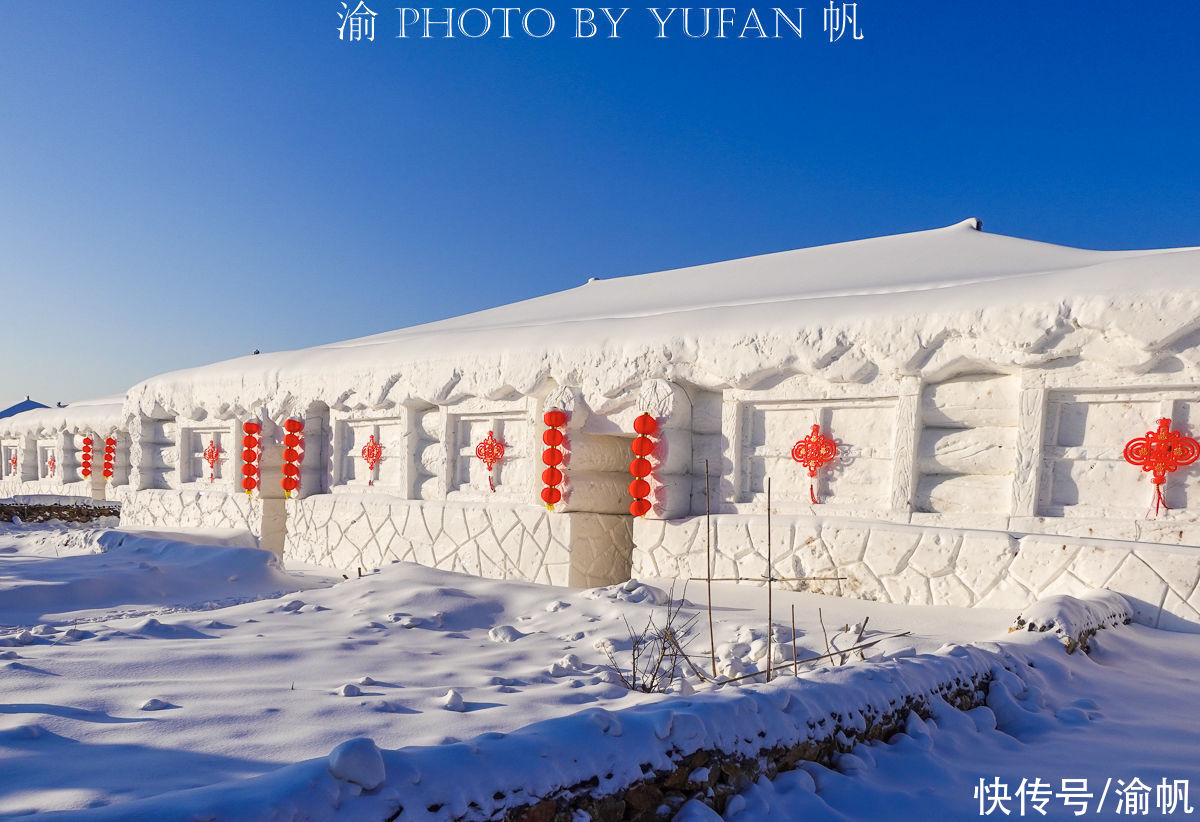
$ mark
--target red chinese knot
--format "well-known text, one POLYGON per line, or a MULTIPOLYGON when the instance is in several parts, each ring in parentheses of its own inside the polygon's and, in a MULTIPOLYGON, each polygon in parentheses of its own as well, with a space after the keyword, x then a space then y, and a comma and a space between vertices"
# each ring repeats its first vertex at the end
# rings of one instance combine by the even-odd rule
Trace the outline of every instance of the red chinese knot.
MULTIPOLYGON (((814 424, 809 435, 796 442, 791 451, 792 458, 808 470, 809 479, 816 477, 819 469, 836 458, 836 443, 831 439, 821 434, 819 424, 814 424)), ((813 504, 819 504, 813 484, 810 481, 810 498, 813 504)))
MULTIPOLYGON (((368 472, 374 472, 376 465, 383 459, 383 446, 375 440, 373 433, 369 438, 368 443, 364 445, 361 451, 361 456, 367 464, 368 472)), ((373 477, 368 477, 368 485, 373 485, 373 477)))
POLYGON ((221 458, 222 449, 215 445, 215 441, 211 440, 202 453, 202 457, 210 465, 210 483, 215 482, 215 468, 217 463, 221 458))
POLYGON ((53 478, 55 473, 57 463, 54 454, 51 452, 48 456, 46 464, 49 478, 53 478))
POLYGON ((476 457, 484 463, 489 473, 488 479, 490 488, 494 493, 495 489, 491 473, 495 465, 502 461, 505 451, 504 445, 494 437, 494 433, 490 430, 487 437, 476 446, 475 453, 476 457))
POLYGON ((1167 418, 1158 419, 1158 428, 1128 442, 1125 446, 1123 454, 1125 460, 1147 472, 1151 472, 1154 490, 1155 515, 1162 508, 1170 508, 1166 504, 1162 490, 1167 474, 1195 462, 1200 456, 1200 442, 1177 431, 1171 429, 1171 420, 1167 418))

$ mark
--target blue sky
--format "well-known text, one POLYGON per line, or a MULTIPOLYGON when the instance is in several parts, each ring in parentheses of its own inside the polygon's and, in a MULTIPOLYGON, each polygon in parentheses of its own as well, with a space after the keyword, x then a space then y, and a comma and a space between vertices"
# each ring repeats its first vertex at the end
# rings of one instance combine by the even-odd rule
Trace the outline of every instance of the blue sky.
POLYGON ((941 225, 978 215, 990 231, 1091 248, 1200 246, 1200 48, 1200 3, 1047 3, 1041 0, 863 0, 857 4, 861 41, 827 42, 819 4, 805 8, 802 40, 660 39, 645 7, 631 7, 616 39, 573 40, 571 6, 551 6, 559 27, 546 39, 397 39, 399 13, 378 2, 375 42, 338 41, 338 0, 268 0, 144 3, 74 0, 38 5, 7 0, 0 4, 0 271, 6 308, 0 407, 30 394, 46 403, 114 393, 151 374, 262 350, 295 348, 402 327, 578 285, 590 276, 616 276, 941 225))

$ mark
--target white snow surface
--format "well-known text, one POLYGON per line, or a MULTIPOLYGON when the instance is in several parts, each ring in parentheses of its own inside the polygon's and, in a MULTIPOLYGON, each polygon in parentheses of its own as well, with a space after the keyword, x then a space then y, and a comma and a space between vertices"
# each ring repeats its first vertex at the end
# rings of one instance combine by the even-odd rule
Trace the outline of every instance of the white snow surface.
MULTIPOLYGON (((240 820, 385 819, 403 805, 399 819, 449 819, 476 806, 515 804, 594 775, 613 784, 638 776, 643 765, 663 767, 666 748, 745 750, 802 735, 808 723, 958 676, 990 671, 996 678, 986 707, 964 713, 936 704, 932 719, 916 719, 888 744, 861 745, 828 768, 812 765, 750 787, 726 809, 726 820, 975 818, 977 780, 1087 778, 1098 791, 1106 779, 1200 779, 1198 638, 1129 625, 1102 630, 1092 640, 1093 654, 1068 656, 1052 633, 1006 632, 1016 614, 1003 611, 889 605, 775 591, 775 659, 791 659, 790 606, 796 605, 798 656, 816 656, 826 649, 818 608, 834 648, 848 648, 862 619, 870 617, 865 639, 906 630, 839 668, 823 662, 770 683, 708 690, 692 677, 672 695, 633 694, 616 685, 600 648, 611 643, 621 660, 628 641, 625 624, 662 617, 665 580, 581 591, 467 576, 399 563, 358 579, 212 610, 213 599, 247 595, 235 587, 248 562, 235 546, 190 544, 142 534, 119 546, 155 545, 155 569, 92 570, 97 578, 109 578, 114 601, 104 617, 91 607, 79 623, 66 587, 43 624, 0 632, 0 817, 64 809, 70 819, 240 820), (161 580, 195 574, 207 566, 207 601, 124 617, 161 580)), ((9 528, 0 533, 0 623, 11 624, 8 593, 30 585, 32 566, 48 579, 83 577, 63 569, 106 556, 82 553, 106 537, 82 527, 9 528)), ((766 655, 764 591, 716 584, 717 652, 721 671, 758 670, 766 655)), ((706 665, 707 631, 701 619, 692 651, 706 665)), ((715 813, 690 805, 678 818, 710 821, 715 813)), ((290 576, 294 589, 328 582, 312 576, 290 576)), ((689 589, 685 617, 702 612, 689 589)), ((1049 818, 1072 816, 1058 802, 1049 818)))
POLYGON ((121 427, 123 419, 122 410, 125 394, 73 402, 63 408, 56 407, 30 410, 0 420, 0 436, 15 436, 29 433, 37 436, 48 435, 62 431, 77 433, 94 433, 102 437, 121 427))
POLYGON ((648 374, 708 386, 752 387, 766 379, 794 373, 819 373, 832 381, 865 381, 878 372, 910 372, 934 346, 965 338, 978 356, 1022 366, 1070 356, 1098 357, 1123 368, 1140 367, 1178 326, 1175 317, 1200 315, 1200 295, 1193 275, 1200 262, 1200 250, 1089 251, 985 233, 968 220, 944 228, 766 255, 670 271, 594 281, 566 291, 424 325, 297 351, 263 354, 165 374, 140 383, 127 394, 126 413, 151 415, 170 407, 197 419, 211 413, 223 418, 251 411, 277 416, 318 400, 338 408, 386 407, 413 398, 445 404, 467 396, 502 397, 515 392, 529 395, 548 382, 579 387, 591 408, 600 411, 648 374))

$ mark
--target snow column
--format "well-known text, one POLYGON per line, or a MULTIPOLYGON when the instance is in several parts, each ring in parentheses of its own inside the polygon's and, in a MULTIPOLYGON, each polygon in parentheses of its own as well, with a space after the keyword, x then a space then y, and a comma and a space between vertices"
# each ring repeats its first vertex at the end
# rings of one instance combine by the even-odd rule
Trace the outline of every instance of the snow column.
POLYGON ((658 422, 658 430, 655 436, 656 446, 650 460, 653 467, 650 477, 652 509, 645 516, 651 519, 679 519, 690 515, 691 501, 692 425, 692 405, 687 393, 679 386, 666 380, 656 379, 643 383, 635 404, 636 414, 649 413, 658 422))

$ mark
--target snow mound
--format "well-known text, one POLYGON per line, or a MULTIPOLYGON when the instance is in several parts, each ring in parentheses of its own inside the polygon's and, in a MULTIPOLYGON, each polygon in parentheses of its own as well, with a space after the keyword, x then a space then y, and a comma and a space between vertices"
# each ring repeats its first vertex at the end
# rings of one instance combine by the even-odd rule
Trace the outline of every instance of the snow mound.
POLYGON ((511 625, 500 625, 489 630, 488 637, 492 642, 503 643, 513 642, 528 635, 523 633, 511 625))
POLYGON ((372 739, 364 737, 358 737, 339 744, 329 755, 327 763, 328 770, 335 778, 357 785, 365 790, 374 790, 386 780, 386 769, 382 755, 372 739))
MULTIPOLYGON (((199 545, 158 535, 109 531, 100 533, 95 542, 103 553, 55 557, 5 554, 0 563, 13 571, 0 577, 0 625, 24 626, 101 616, 118 607, 123 613, 151 612, 170 607, 254 598, 311 587, 286 573, 273 553, 248 545, 199 545)), ((178 637, 181 630, 150 619, 136 629, 142 634, 158 637, 178 637)))
POLYGON ((1018 616, 1010 632, 1024 630, 1035 632, 1053 631, 1064 644, 1068 653, 1073 653, 1078 647, 1088 652, 1088 641, 1097 631, 1132 622, 1133 608, 1121 594, 1101 589, 1078 598, 1066 595, 1055 596, 1040 600, 1024 609, 1018 616))

